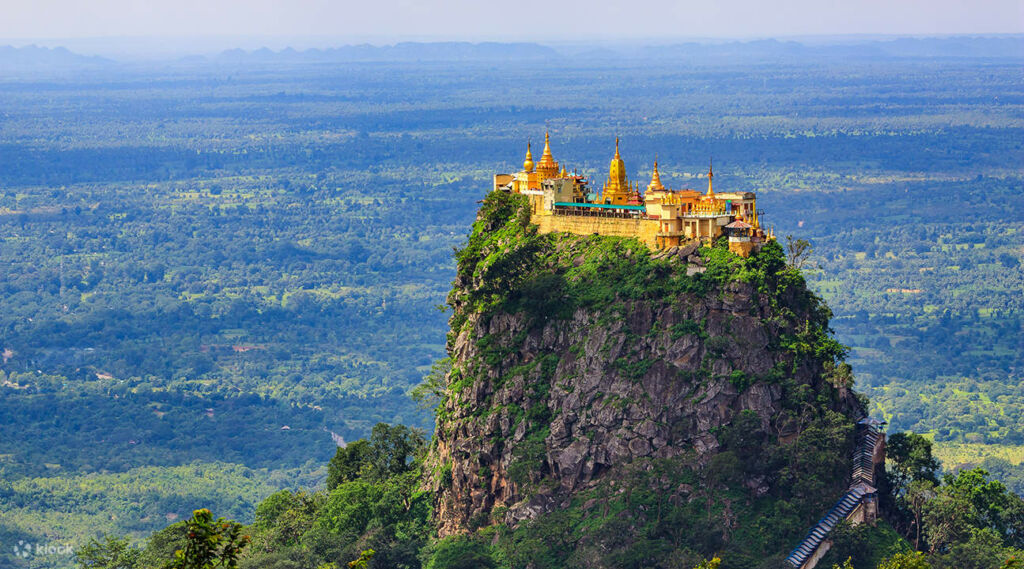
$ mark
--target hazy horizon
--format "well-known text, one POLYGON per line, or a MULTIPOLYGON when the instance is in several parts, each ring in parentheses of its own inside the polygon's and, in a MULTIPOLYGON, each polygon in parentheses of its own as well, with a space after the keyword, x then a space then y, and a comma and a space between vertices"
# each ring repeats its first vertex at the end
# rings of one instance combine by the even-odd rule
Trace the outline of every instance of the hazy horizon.
POLYGON ((217 54, 234 49, 250 51, 267 48, 274 51, 342 48, 359 45, 390 46, 408 42, 434 43, 451 42, 482 43, 486 42, 538 44, 562 49, 608 47, 629 47, 675 45, 684 43, 719 44, 765 40, 800 43, 804 45, 853 45, 876 41, 891 41, 900 39, 997 38, 1023 37, 1023 33, 961 34, 816 34, 736 37, 720 36, 679 36, 675 37, 566 39, 553 41, 507 38, 402 36, 357 36, 347 37, 325 36, 223 35, 188 36, 137 36, 0 38, 0 46, 25 47, 65 48, 77 54, 122 59, 142 59, 199 55, 204 56, 217 54))
POLYGON ((981 9, 974 3, 957 0, 867 0, 857 3, 792 0, 769 4, 750 0, 729 0, 713 3, 673 2, 666 0, 648 0, 626 4, 605 0, 596 2, 527 0, 499 5, 458 0, 415 2, 408 0, 382 0, 372 3, 333 2, 329 0, 297 0, 286 3, 274 0, 150 2, 138 0, 101 0, 84 4, 68 0, 44 0, 32 3, 16 3, 5 6, 5 17, 0 23, 0 44, 85 46, 149 46, 152 52, 197 52, 235 47, 304 48, 366 43, 393 43, 403 41, 520 41, 544 43, 667 42, 693 40, 748 40, 765 38, 880 37, 1018 34, 1024 32, 1024 4, 1016 0, 991 0, 981 9))

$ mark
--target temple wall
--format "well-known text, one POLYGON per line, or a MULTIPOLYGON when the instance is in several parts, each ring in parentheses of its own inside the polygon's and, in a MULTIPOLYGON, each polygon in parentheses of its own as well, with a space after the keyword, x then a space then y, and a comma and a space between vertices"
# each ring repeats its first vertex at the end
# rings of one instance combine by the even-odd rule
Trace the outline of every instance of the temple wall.
POLYGON ((566 215, 533 215, 531 221, 539 226, 539 233, 564 232, 579 235, 590 235, 595 234, 624 237, 634 237, 652 249, 657 249, 656 235, 659 230, 659 221, 650 219, 629 219, 566 215))
POLYGON ((754 244, 748 239, 744 241, 730 239, 729 244, 729 250, 740 257, 746 258, 750 256, 754 249, 754 244))

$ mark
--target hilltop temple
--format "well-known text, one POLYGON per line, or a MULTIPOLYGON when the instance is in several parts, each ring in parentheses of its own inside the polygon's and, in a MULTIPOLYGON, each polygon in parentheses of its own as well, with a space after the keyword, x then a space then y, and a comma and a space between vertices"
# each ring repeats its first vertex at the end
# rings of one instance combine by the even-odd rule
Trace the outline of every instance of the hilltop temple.
POLYGON ((693 241, 710 242, 724 235, 728 237, 730 250, 743 257, 749 256, 775 235, 761 228, 755 194, 751 192, 715 192, 713 188, 713 170, 709 167, 707 193, 686 189, 673 190, 663 186, 655 159, 650 183, 643 192, 640 185, 629 181, 617 138, 607 179, 599 192, 591 190, 589 182, 584 176, 569 172, 552 157, 549 135, 545 133, 545 145, 540 161, 535 164, 529 142, 522 171, 512 174, 495 174, 494 189, 527 195, 531 206, 531 222, 538 225, 541 233, 564 232, 582 235, 598 234, 636 238, 653 250, 667 249, 693 241))

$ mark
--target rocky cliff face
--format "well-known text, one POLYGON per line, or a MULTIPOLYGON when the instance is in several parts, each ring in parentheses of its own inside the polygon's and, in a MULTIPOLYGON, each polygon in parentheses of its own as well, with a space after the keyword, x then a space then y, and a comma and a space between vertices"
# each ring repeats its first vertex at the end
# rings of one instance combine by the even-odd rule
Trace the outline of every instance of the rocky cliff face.
MULTIPOLYGON (((439 534, 443 536, 494 523, 516 524, 568 505, 573 496, 628 465, 669 458, 699 467, 721 448, 721 429, 746 410, 756 416, 750 427, 774 441, 786 441, 800 431, 807 404, 853 417, 861 410, 836 366, 842 350, 827 333, 828 312, 806 288, 798 274, 785 267, 777 246, 746 262, 722 249, 687 247, 653 255, 633 240, 534 234, 518 214, 515 197, 491 196, 466 249, 459 254, 459 274, 449 300, 454 310, 449 346, 452 365, 446 395, 440 407, 428 485, 436 491, 439 534)), ((765 494, 777 481, 769 474, 744 479, 753 496, 765 494)))

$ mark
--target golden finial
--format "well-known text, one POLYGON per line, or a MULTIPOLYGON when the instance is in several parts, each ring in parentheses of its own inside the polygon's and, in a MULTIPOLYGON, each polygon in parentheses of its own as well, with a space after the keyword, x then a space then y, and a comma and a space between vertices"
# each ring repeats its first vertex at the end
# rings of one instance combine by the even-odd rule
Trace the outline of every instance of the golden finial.
POLYGON ((613 200, 620 200, 631 189, 625 171, 625 166, 619 151, 619 140, 616 136, 616 145, 615 154, 610 163, 609 170, 609 178, 605 185, 604 192, 605 195, 613 194, 613 200))
POLYGON ((714 196, 713 185, 712 187, 713 173, 713 158, 709 158, 708 187, 708 191, 707 196, 714 196))
POLYGON ((660 179, 660 174, 658 168, 658 164, 657 155, 656 155, 653 167, 652 178, 650 183, 647 188, 648 191, 659 190, 663 190, 665 189, 660 179))
POLYGON ((552 157, 551 155, 549 134, 546 130, 545 135, 545 140, 544 149, 543 149, 541 162, 543 163, 546 159, 551 159, 552 157))
POLYGON ((545 132, 545 144, 541 159, 537 166, 539 171, 546 177, 549 176, 554 176, 558 174, 558 165, 553 158, 550 147, 550 140, 549 133, 545 132))
POLYGON ((523 165, 524 171, 528 173, 533 172, 534 168, 534 164, 532 156, 531 147, 530 141, 528 141, 528 146, 525 159, 523 165))

